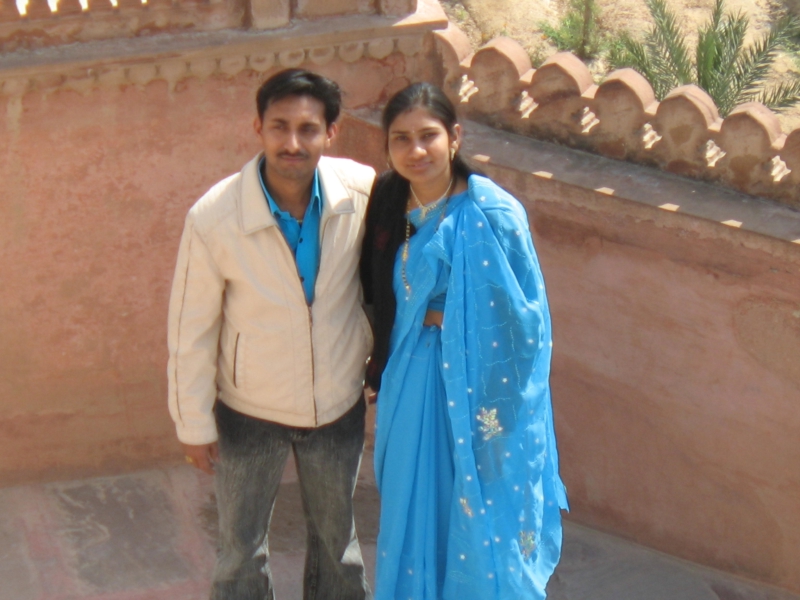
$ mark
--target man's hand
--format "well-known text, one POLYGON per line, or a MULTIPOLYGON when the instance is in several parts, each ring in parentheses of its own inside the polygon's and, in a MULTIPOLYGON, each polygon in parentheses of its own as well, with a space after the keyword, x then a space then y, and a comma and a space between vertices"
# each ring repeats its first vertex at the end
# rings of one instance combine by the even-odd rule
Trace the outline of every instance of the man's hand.
POLYGON ((196 445, 182 444, 186 459, 186 461, 208 474, 214 475, 214 464, 219 460, 218 442, 213 442, 209 444, 196 445))

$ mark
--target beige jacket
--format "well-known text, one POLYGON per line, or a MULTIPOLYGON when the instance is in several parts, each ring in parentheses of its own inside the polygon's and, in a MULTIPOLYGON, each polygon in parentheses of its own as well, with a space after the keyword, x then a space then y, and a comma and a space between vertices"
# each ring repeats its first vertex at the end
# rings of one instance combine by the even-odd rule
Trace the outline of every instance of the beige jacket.
POLYGON ((201 445, 218 439, 212 410, 216 397, 238 412, 295 427, 314 427, 333 422, 355 404, 362 390, 365 363, 371 346, 371 330, 363 310, 358 266, 366 204, 375 173, 373 169, 347 159, 323 157, 318 166, 324 199, 321 220, 320 261, 312 306, 307 305, 294 258, 266 202, 257 174, 258 155, 242 171, 217 183, 189 211, 181 241, 170 301, 168 328, 169 360, 168 364, 169 406, 181 442, 201 445))

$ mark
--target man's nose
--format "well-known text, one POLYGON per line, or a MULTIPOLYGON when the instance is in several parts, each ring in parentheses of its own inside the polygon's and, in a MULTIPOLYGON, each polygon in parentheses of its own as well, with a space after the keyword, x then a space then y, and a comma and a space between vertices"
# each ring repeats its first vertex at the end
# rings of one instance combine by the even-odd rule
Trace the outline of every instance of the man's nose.
POLYGON ((301 147, 300 145, 298 132, 294 131, 290 131, 286 138, 284 145, 285 145, 286 150, 293 152, 298 151, 301 147))

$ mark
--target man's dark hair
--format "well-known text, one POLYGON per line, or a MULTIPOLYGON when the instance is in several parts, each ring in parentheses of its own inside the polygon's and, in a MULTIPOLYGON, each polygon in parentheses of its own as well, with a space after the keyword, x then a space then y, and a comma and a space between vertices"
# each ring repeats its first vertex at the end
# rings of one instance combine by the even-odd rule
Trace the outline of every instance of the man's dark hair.
POLYGON ((309 96, 320 101, 324 106, 324 115, 327 127, 335 122, 339 115, 341 106, 341 91, 337 83, 327 78, 304 69, 287 69, 272 76, 262 84, 257 93, 256 99, 259 118, 263 119, 264 115, 270 104, 290 96, 309 96))

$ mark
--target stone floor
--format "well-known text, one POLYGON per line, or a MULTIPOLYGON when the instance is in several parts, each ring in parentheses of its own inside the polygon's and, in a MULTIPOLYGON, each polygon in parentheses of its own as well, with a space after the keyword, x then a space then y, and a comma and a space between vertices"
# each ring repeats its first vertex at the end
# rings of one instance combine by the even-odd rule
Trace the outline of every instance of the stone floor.
MULTIPOLYGON (((216 520, 212 479, 186 465, 113 477, 23 486, 0 489, 0 600, 198 600, 206 598, 214 555, 216 520)), ((800 600, 800 596, 757 585, 669 557, 573 524, 566 523, 563 558, 549 586, 549 600, 800 600)), ((292 465, 288 466, 274 514, 270 548, 278 600, 300 600, 304 534, 298 487, 292 465)), ((356 495, 357 525, 371 579, 373 569, 377 529, 378 499, 369 467, 363 469, 356 495)))

